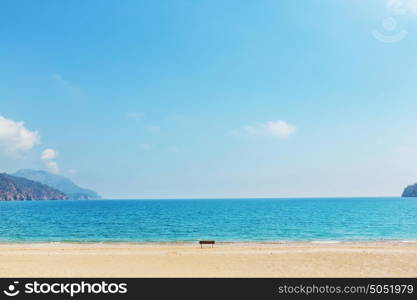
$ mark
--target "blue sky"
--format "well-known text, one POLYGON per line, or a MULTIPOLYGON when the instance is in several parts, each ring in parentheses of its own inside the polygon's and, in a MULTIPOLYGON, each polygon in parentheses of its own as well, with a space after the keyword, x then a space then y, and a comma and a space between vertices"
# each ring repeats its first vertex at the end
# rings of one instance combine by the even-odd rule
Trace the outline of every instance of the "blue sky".
POLYGON ((274 1, 165 0, 161 1, 13 1, 0 2, 0 163, 4 172, 12 172, 20 168, 46 169, 69 177, 81 185, 92 188, 107 198, 256 197, 377 196, 399 195, 404 186, 417 181, 417 67, 417 0, 340 0, 274 1))

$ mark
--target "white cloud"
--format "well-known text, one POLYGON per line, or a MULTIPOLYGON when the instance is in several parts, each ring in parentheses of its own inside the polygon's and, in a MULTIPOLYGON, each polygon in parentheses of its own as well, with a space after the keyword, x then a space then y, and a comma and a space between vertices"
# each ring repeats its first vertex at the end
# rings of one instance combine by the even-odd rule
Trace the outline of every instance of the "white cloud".
POLYGON ((53 173, 58 174, 60 171, 58 163, 55 161, 54 160, 58 157, 58 153, 56 150, 49 148, 43 151, 40 158, 44 163, 47 170, 53 173))
POLYGON ((49 148, 47 149, 46 149, 42 152, 41 157, 42 160, 52 160, 58 157, 58 152, 53 149, 49 148))
POLYGON ((54 161, 46 161, 45 164, 46 168, 52 173, 58 174, 60 171, 58 164, 54 161))
POLYGON ((268 121, 263 123, 259 123, 255 125, 249 126, 244 127, 244 131, 249 135, 258 136, 272 136, 282 138, 288 137, 293 134, 296 130, 296 126, 290 124, 282 120, 276 121, 268 121))
MULTIPOLYGON (((31 150, 35 145, 40 143, 40 134, 36 131, 32 131, 25 127, 24 122, 11 120, 0 115, 0 151, 9 155, 20 157, 21 152, 31 150)), ((60 171, 59 166, 55 160, 58 156, 58 151, 48 148, 41 153, 40 159, 45 163, 45 167, 52 173, 59 173, 60 171)))
POLYGON ((9 154, 16 154, 22 151, 28 150, 33 148, 36 144, 40 143, 40 136, 37 131, 32 131, 26 128, 23 122, 19 122, 8 119, 0 115, 0 149, 9 154))
POLYGON ((398 14, 402 14, 411 13, 417 14, 417 0, 387 0, 387 4, 388 8, 394 11, 394 13, 398 14))

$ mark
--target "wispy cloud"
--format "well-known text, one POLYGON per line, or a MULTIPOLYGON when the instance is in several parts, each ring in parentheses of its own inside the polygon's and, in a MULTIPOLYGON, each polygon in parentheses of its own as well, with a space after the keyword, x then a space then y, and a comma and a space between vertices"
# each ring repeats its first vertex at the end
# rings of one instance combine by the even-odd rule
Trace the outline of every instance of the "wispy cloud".
POLYGON ((47 149, 46 149, 42 152, 41 157, 42 160, 51 160, 55 159, 58 155, 58 152, 53 149, 49 148, 47 149))
POLYGON ((403 14, 410 13, 417 14, 417 0, 387 0, 387 7, 392 10, 397 14, 403 14))
POLYGON ((254 124, 256 125, 244 126, 243 131, 247 134, 253 136, 269 136, 281 138, 286 138, 293 134, 296 130, 297 127, 282 120, 276 121, 270 121, 254 124))
POLYGON ((58 156, 58 152, 56 150, 49 148, 43 151, 40 158, 44 163, 46 168, 51 172, 56 174, 60 172, 59 166, 57 162, 53 160, 55 160, 58 156))
POLYGON ((56 73, 52 75, 51 74, 51 79, 59 86, 64 90, 66 91, 74 97, 84 97, 83 92, 81 88, 75 84, 65 79, 64 78, 61 74, 56 73))
POLYGON ((36 131, 32 131, 25 127, 24 122, 11 120, 4 117, 0 115, 0 151, 10 154, 18 154, 26 150, 32 149, 36 144, 40 143, 40 134, 36 131))
POLYGON ((52 173, 56 174, 60 173, 60 169, 58 165, 55 161, 48 161, 44 163, 46 164, 45 165, 49 172, 50 171, 52 173))

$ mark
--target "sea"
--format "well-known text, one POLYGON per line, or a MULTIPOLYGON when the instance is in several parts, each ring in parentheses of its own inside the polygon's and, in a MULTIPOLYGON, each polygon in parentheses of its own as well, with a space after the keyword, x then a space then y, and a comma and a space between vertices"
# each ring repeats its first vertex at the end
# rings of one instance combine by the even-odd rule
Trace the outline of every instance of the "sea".
POLYGON ((334 243, 348 241, 417 241, 417 198, 317 198, 283 199, 222 199, 146 200, 24 201, 0 202, 0 242, 174 242, 193 242, 203 239, 208 239, 223 242, 293 242, 334 243))

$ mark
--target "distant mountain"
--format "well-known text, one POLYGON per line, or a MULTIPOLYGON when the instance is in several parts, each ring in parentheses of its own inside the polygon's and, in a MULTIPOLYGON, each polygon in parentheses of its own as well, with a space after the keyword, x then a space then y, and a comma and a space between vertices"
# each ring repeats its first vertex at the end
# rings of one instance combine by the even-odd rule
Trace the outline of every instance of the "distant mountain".
POLYGON ((417 197, 417 182, 416 184, 410 185, 405 188, 402 194, 402 197, 417 197))
POLYGON ((69 199, 79 200, 84 199, 98 199, 102 198, 94 191, 88 189, 82 188, 78 186, 70 180, 65 177, 47 172, 46 171, 25 169, 24 170, 20 170, 11 175, 15 176, 25 178, 36 181, 58 190, 66 194, 69 199))
POLYGON ((0 173, 0 201, 27 200, 64 200, 68 199, 67 195, 59 191, 41 183, 24 178, 12 176, 8 174, 4 173, 0 173))

